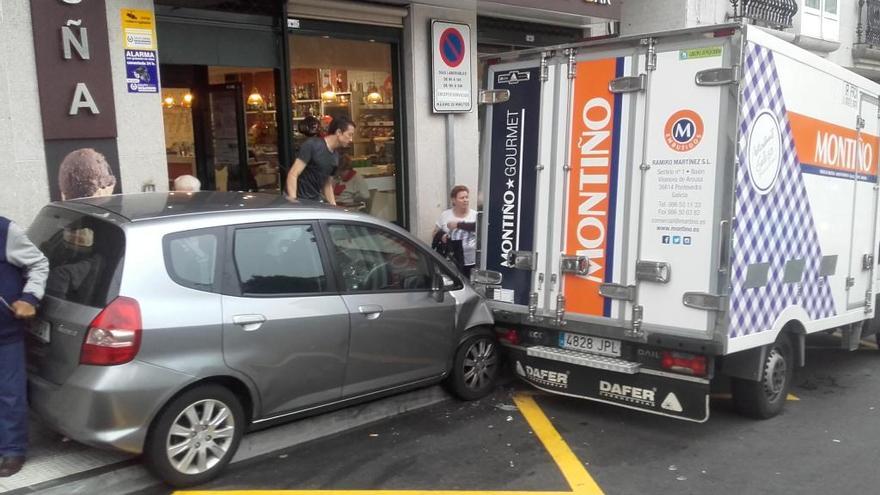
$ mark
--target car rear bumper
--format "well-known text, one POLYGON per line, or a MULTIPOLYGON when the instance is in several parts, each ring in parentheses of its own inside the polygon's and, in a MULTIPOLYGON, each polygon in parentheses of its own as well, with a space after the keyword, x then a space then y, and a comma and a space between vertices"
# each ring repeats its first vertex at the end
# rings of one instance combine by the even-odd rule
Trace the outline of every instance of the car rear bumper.
POLYGON ((29 401, 32 410, 37 413, 49 428, 79 442, 102 448, 112 448, 135 454, 142 452, 150 422, 163 404, 176 392, 192 381, 193 377, 164 368, 137 361, 117 366, 78 366, 67 381, 60 386, 33 374, 29 375, 29 401))

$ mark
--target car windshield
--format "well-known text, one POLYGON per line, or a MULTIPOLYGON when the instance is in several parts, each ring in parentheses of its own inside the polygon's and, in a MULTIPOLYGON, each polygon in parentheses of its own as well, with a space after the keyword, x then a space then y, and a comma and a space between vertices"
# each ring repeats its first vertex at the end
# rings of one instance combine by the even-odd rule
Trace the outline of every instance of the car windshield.
POLYGON ((119 227, 95 217, 57 207, 45 207, 28 230, 29 237, 50 260, 50 272, 46 288, 46 294, 71 302, 94 307, 104 307, 116 296, 113 281, 123 256, 125 244, 124 234, 119 227))

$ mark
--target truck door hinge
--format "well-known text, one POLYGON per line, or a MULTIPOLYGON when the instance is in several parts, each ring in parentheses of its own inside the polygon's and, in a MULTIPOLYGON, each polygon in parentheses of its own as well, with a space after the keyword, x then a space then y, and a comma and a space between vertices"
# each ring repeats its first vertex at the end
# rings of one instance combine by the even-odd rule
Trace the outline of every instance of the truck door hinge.
POLYGON ((562 255, 560 259, 560 273, 570 273, 583 276, 588 274, 589 266, 589 260, 584 256, 580 256, 562 255))
POLYGON ((866 271, 872 269, 874 265, 874 258, 873 254, 869 253, 863 255, 862 264, 862 270, 866 271))
POLYGON ((653 37, 641 39, 641 43, 647 47, 646 60, 646 71, 649 72, 656 70, 657 64, 656 41, 653 37))
POLYGON ((873 296, 872 291, 870 288, 866 291, 865 298, 865 307, 864 311, 866 314, 871 312, 873 308, 873 296))
POLYGON ((547 60, 551 53, 549 52, 542 52, 541 56, 540 69, 540 78, 543 83, 549 80, 549 68, 547 60))
POLYGON ((507 267, 524 270, 532 270, 536 263, 536 253, 529 251, 516 251, 510 250, 506 255, 505 259, 507 267))
POLYGON ((643 315, 643 306, 639 305, 635 305, 632 309, 632 329, 629 333, 629 337, 639 338, 643 338, 644 336, 642 329, 643 315))
POLYGON ((864 128, 866 124, 864 118, 860 117, 862 116, 857 116, 856 127, 857 131, 864 128))
POLYGON ((576 65, 575 56, 576 50, 569 48, 564 51, 564 53, 568 58, 568 79, 576 79, 576 65))
POLYGON ((562 293, 558 293, 557 298, 556 313, 555 322, 557 326, 563 326, 566 324, 565 319, 565 297, 562 293))
POLYGON ((532 292, 529 294, 528 315, 528 321, 532 322, 535 321, 535 316, 537 308, 538 300, 538 292, 532 292))
POLYGON ((846 290, 848 290, 854 286, 855 284, 855 278, 850 276, 851 277, 847 277, 845 282, 846 286, 846 290))

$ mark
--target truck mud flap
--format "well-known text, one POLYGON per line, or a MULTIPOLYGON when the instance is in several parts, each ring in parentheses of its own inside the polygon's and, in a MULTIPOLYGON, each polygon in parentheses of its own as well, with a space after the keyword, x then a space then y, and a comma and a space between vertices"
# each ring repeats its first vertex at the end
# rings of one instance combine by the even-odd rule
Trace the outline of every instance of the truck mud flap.
POLYGON ((709 402, 710 386, 707 380, 693 381, 643 373, 626 374, 551 360, 527 355, 524 349, 507 349, 510 362, 517 377, 538 389, 555 394, 587 399, 674 418, 697 422, 706 422, 709 417, 709 402))

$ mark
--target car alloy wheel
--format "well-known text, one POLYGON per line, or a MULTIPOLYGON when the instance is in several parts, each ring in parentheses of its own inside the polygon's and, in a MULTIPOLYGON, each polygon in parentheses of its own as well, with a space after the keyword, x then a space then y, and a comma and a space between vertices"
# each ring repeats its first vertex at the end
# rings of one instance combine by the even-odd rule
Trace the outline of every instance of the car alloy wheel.
POLYGON ((465 386, 472 390, 481 390, 488 384, 493 382, 497 371, 498 360, 497 347, 493 341, 489 338, 482 338, 472 342, 465 352, 465 356, 462 365, 463 377, 465 386))
POLYGON ((205 399, 192 404, 182 411, 173 422, 166 439, 166 451, 169 463, 180 473, 191 475, 204 473, 223 460, 228 454, 235 435, 235 423, 230 408, 221 401, 213 399, 205 399))

